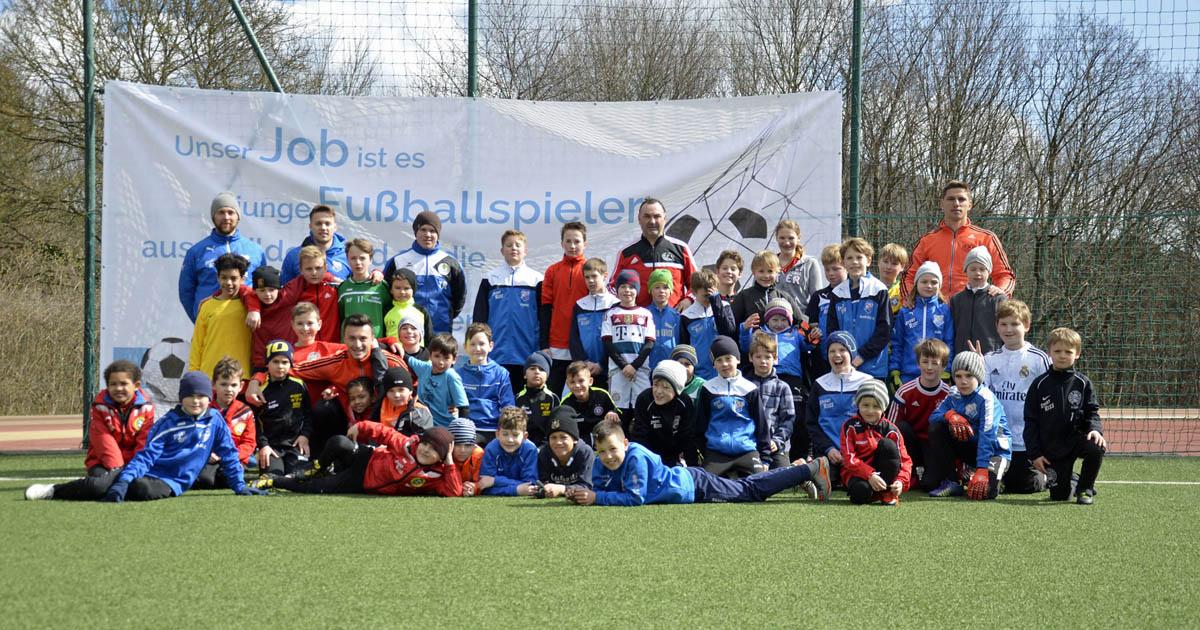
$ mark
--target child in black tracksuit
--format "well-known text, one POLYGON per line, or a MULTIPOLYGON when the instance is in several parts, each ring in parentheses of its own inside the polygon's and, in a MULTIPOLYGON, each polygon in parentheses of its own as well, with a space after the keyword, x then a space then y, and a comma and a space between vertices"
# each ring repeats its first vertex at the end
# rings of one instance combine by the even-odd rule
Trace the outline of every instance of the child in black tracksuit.
POLYGON ((1067 500, 1073 495, 1070 480, 1076 459, 1083 459, 1075 494, 1078 504, 1091 505, 1095 494, 1094 486, 1106 448, 1099 413, 1100 406, 1090 380, 1073 368, 1081 349, 1081 336, 1069 328, 1058 328, 1051 331, 1047 347, 1052 363, 1051 369, 1036 378, 1031 384, 1026 396, 1024 407, 1025 425, 1023 433, 1028 458, 1034 467, 1045 474, 1052 470, 1050 482, 1050 500, 1067 500))
POLYGON ((698 466, 699 459, 693 434, 694 408, 691 398, 681 394, 687 382, 687 372, 685 367, 677 361, 666 359, 659 362, 652 373, 652 387, 642 392, 636 400, 631 428, 630 438, 661 457, 666 465, 675 465, 681 463, 690 466, 698 466))
POLYGON ((257 458, 260 471, 265 474, 276 476, 294 473, 305 468, 308 458, 308 442, 311 432, 308 413, 309 401, 306 387, 301 380, 288 375, 292 363, 293 347, 285 340, 274 340, 265 345, 265 357, 268 369, 268 383, 260 390, 265 402, 255 413, 257 424, 257 458))

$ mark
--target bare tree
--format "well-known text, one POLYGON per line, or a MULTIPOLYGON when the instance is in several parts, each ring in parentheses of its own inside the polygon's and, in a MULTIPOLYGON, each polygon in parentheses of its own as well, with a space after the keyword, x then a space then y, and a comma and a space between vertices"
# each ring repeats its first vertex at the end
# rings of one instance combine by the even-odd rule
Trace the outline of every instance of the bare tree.
POLYGON ((844 89, 849 61, 847 53, 850 47, 850 4, 844 0, 732 0, 727 11, 733 27, 728 37, 728 70, 733 94, 748 95, 844 89))

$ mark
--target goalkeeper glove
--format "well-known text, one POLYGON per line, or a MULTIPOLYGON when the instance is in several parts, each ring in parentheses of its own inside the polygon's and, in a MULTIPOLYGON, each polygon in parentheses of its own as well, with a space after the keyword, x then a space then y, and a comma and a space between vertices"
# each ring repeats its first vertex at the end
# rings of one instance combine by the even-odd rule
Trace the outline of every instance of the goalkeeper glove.
POLYGON ((889 374, 890 378, 891 378, 894 389, 898 390, 902 384, 900 372, 897 370, 892 370, 889 374))
POLYGON ((974 432, 968 419, 952 410, 945 413, 945 418, 949 426, 951 432, 954 438, 959 441, 968 441, 973 437, 974 432))
POLYGON ((989 478, 988 468, 977 468, 971 478, 968 485, 967 492, 967 496, 973 500, 983 500, 988 498, 989 478))
POLYGON ((235 491, 235 494, 242 496, 264 496, 268 494, 266 490, 244 485, 240 490, 235 491))

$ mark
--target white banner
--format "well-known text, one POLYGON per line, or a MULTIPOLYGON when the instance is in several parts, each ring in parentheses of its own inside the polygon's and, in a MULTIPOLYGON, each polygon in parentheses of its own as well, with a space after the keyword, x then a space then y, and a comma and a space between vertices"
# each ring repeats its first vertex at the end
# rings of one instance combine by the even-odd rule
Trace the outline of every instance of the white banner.
POLYGON ((186 250, 212 230, 208 207, 217 191, 234 190, 241 204, 241 233, 259 242, 273 267, 307 235, 307 211, 320 202, 334 207, 342 236, 367 238, 376 244, 375 265, 412 245, 412 217, 429 208, 442 218, 441 243, 462 263, 469 290, 467 305, 455 325, 460 332, 469 318, 477 285, 489 269, 501 262, 499 236, 505 229, 518 228, 529 236, 529 265, 540 271, 561 258, 559 227, 568 221, 588 224, 588 256, 614 261, 618 250, 640 238, 635 212, 642 196, 657 196, 667 205, 668 233, 689 242, 698 264, 711 265, 723 249, 738 249, 748 264, 755 251, 774 246, 769 233, 784 216, 799 221, 809 253, 840 238, 841 98, 836 92, 668 102, 566 103, 444 98, 358 98, 196 90, 111 82, 105 88, 100 367, 120 357, 144 364, 146 386, 173 399, 193 328, 177 297, 178 275, 186 250))

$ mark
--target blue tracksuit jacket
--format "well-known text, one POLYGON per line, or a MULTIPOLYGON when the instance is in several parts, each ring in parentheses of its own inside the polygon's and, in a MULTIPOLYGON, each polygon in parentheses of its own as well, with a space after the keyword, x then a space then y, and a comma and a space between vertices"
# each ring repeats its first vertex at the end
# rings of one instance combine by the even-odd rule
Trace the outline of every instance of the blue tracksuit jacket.
POLYGON ((491 271, 479 286, 473 311, 472 321, 486 323, 491 327, 495 344, 490 358, 502 365, 523 365, 526 358, 538 349, 540 332, 539 315, 543 274, 523 264, 514 268, 505 264, 491 271))
MULTIPOLYGON (((351 273, 346 255, 345 246, 346 238, 335 232, 329 248, 325 251, 326 259, 326 270, 344 281, 351 273)), ((300 246, 292 248, 286 254, 280 269, 280 283, 284 284, 300 275, 299 252, 302 247, 314 244, 311 235, 305 237, 300 246)))
MULTIPOLYGON (((916 297, 912 308, 904 307, 900 309, 893 326, 891 355, 889 361, 889 371, 900 371, 902 382, 907 382, 920 376, 920 369, 914 351, 915 346, 926 339, 933 338, 940 339, 953 351, 954 341, 954 328, 949 306, 936 295, 932 298, 916 297)), ((952 364, 953 352, 948 360, 947 365, 952 364)))
POLYGON ((659 362, 670 357, 671 352, 676 345, 681 325, 681 316, 672 306, 659 307, 652 302, 645 307, 650 311, 653 317, 656 330, 655 344, 647 360, 647 365, 652 373, 659 362))
POLYGON ((686 467, 667 467, 659 456, 640 444, 630 442, 620 468, 610 470, 598 462, 593 466, 593 484, 596 494, 596 504, 610 506, 633 506, 645 504, 685 504, 694 502, 695 492, 695 482, 691 472, 686 467))
POLYGON ((764 325, 756 329, 748 329, 743 326, 739 326, 740 334, 740 345, 742 352, 748 355, 753 336, 758 333, 764 333, 774 337, 778 345, 776 366, 776 371, 780 374, 802 378, 804 374, 803 365, 803 353, 810 350, 811 346, 795 328, 790 328, 778 333, 764 325))
POLYGON ((188 416, 178 404, 153 424, 144 447, 130 461, 119 476, 118 481, 127 483, 144 476, 160 479, 170 487, 174 496, 179 496, 192 486, 203 467, 207 464, 210 453, 220 456, 222 469, 233 490, 238 493, 245 488, 241 464, 227 424, 219 411, 212 407, 198 417, 188 416))
POLYGON ((469 362, 456 369, 469 402, 469 415, 479 431, 495 431, 501 408, 515 405, 515 400, 508 371, 497 362, 490 359, 482 365, 474 365, 469 362))
POLYGON ((601 374, 607 374, 608 356, 604 347, 601 331, 605 315, 610 308, 618 303, 617 298, 608 292, 597 295, 589 294, 576 301, 573 311, 569 345, 572 360, 584 360, 594 362, 600 365, 601 374))
POLYGON ((857 353, 864 361, 859 370, 880 379, 886 378, 889 361, 888 349, 891 331, 887 286, 876 278, 868 274, 859 279, 859 287, 852 288, 849 279, 835 287, 831 295, 827 330, 823 329, 824 335, 840 330, 847 331, 853 336, 858 347, 857 353))
POLYGON ((729 379, 719 376, 706 380, 700 392, 696 407, 696 435, 700 436, 700 451, 713 451, 731 456, 737 456, 750 452, 769 454, 771 434, 767 419, 760 416, 758 388, 739 372, 729 379))
POLYGON ((815 380, 809 395, 806 413, 806 422, 815 455, 823 455, 831 448, 840 449, 840 433, 844 422, 856 413, 854 398, 860 385, 873 377, 857 370, 841 375, 831 372, 823 375, 815 380))
POLYGON ((717 374, 710 355, 711 344, 719 334, 737 339, 737 326, 730 304, 718 295, 714 295, 709 307, 703 307, 698 302, 691 305, 681 313, 679 343, 692 345, 696 350, 698 363, 695 367, 694 374, 705 379, 714 378, 717 374))
POLYGON ((208 237, 194 244, 186 253, 181 269, 178 282, 179 300, 191 320, 195 321, 200 303, 219 289, 214 262, 220 256, 227 253, 239 254, 250 262, 245 279, 247 285, 251 284, 251 277, 256 268, 267 264, 265 253, 261 246, 256 242, 240 235, 240 231, 236 230, 230 236, 222 235, 213 228, 208 237))
POLYGON ((964 398, 954 386, 951 392, 938 406, 930 416, 930 423, 946 423, 945 413, 950 410, 955 411, 968 419, 975 434, 973 439, 977 441, 977 458, 975 464, 975 468, 988 468, 991 458, 998 457, 1011 461, 1011 437, 1003 407, 992 391, 982 384, 976 391, 964 398))
POLYGON ((465 277, 459 261, 441 248, 440 244, 432 249, 426 249, 414 242, 410 248, 399 253, 385 263, 384 274, 389 279, 396 268, 409 268, 415 273, 418 286, 414 288, 414 300, 429 311, 434 333, 445 333, 452 332, 453 321, 459 314, 465 303, 466 295, 465 277))
POLYGON ((495 480, 495 484, 485 490, 483 494, 502 496, 516 496, 518 486, 523 483, 536 483, 538 479, 537 461, 538 457, 538 449, 528 439, 522 442, 516 453, 511 454, 505 451, 498 440, 492 440, 485 448, 480 470, 480 476, 492 476, 495 480))

